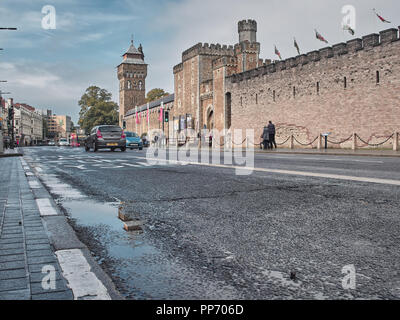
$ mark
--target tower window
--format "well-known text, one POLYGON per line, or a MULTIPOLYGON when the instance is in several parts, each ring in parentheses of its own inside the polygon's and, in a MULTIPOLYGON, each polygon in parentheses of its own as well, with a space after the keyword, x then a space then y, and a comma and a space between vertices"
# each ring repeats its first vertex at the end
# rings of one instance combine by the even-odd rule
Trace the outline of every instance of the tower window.
POLYGON ((319 96, 320 90, 320 82, 317 82, 317 93, 319 96))
POLYGON ((344 87, 346 90, 347 86, 347 77, 344 77, 344 87))
POLYGON ((256 104, 258 104, 258 94, 255 95, 256 104))
POLYGON ((132 82, 129 80, 128 79, 127 85, 128 89, 132 89, 132 82))
POLYGON ((242 107, 243 105, 243 99, 244 98, 240 97, 240 103, 242 107))
POLYGON ((293 86, 293 96, 295 99, 296 95, 296 88, 297 87, 293 86))
POLYGON ((276 99, 276 92, 277 91, 273 90, 273 100, 275 103, 276 99))
POLYGON ((378 70, 376 73, 376 83, 379 84, 380 82, 380 73, 378 70))

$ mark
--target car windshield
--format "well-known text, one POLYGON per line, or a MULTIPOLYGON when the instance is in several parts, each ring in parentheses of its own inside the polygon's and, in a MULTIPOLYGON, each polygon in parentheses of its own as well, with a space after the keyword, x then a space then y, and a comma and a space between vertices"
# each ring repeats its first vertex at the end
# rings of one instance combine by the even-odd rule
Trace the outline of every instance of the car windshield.
POLYGON ((119 127, 115 126, 103 126, 105 127, 101 127, 98 129, 102 132, 120 132, 123 130, 119 127))
POLYGON ((130 132, 126 132, 126 137, 131 138, 138 138, 139 137, 138 134, 130 132))
POLYGON ((67 142, 67 140, 65 139, 60 139, 60 142, 67 142))

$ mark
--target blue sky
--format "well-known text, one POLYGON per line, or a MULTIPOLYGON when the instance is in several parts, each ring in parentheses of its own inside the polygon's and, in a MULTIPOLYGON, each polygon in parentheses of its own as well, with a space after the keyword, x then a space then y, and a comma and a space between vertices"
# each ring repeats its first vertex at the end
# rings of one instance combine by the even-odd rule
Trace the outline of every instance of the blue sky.
POLYGON ((1 84, 0 89, 11 92, 15 101, 27 103, 39 108, 52 108, 56 114, 69 114, 77 122, 79 109, 77 102, 88 86, 97 85, 110 91, 113 95, 113 100, 118 101, 118 84, 115 67, 121 62, 121 56, 129 46, 132 33, 137 47, 142 42, 148 66, 147 90, 157 87, 173 92, 173 66, 181 61, 181 52, 199 42, 233 44, 237 43, 237 21, 244 19, 255 19, 258 23, 258 40, 261 44, 261 57, 275 59, 274 48, 275 43, 285 59, 297 54, 292 43, 295 36, 303 52, 323 48, 325 44, 315 39, 314 27, 332 44, 350 40, 353 36, 341 30, 342 15, 341 10, 344 5, 353 5, 356 10, 356 36, 361 36, 400 25, 400 2, 396 0, 375 1, 371 0, 278 0, 139 0, 45 0, 0 0, 0 27, 19 27, 18 31, 0 31, 0 59, 0 80, 8 80, 7 84, 1 84), (57 30, 45 30, 41 28, 42 8, 46 5, 53 5, 56 10, 57 30), (383 24, 373 15, 373 7, 393 24, 383 24))

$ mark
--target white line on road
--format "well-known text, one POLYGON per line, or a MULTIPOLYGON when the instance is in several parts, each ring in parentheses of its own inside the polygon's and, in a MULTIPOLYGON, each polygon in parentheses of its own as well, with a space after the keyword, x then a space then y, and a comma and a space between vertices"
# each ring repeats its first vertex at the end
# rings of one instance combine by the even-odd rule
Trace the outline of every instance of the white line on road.
POLYGON ((33 189, 39 189, 40 187, 39 183, 36 181, 29 181, 30 188, 33 189))
MULTIPOLYGON (((256 168, 235 166, 218 164, 214 164, 194 162, 188 162, 184 161, 184 163, 190 165, 205 166, 221 168, 232 169, 253 172, 251 171, 270 173, 288 175, 293 175, 311 177, 331 179, 350 181, 383 184, 400 186, 400 180, 384 179, 377 178, 361 177, 342 175, 331 174, 300 171, 282 170, 276 169, 256 168)), ((166 161, 171 163, 180 164, 182 163, 182 161, 170 160, 162 160, 162 163, 166 161)), ((140 159, 146 159, 150 161, 157 161, 160 159, 140 157, 134 157, 140 159)))
POLYGON ((91 270, 91 268, 84 255, 80 249, 74 249, 70 250, 62 250, 55 252, 59 261, 62 270, 63 276, 67 279, 69 287, 72 289, 75 300, 112 300, 103 284, 91 270))
POLYGON ((36 202, 40 212, 41 217, 42 216, 47 216, 58 215, 57 211, 54 208, 51 204, 50 199, 46 198, 42 199, 36 199, 36 202))
POLYGON ((384 164, 384 161, 372 160, 348 159, 350 158, 323 158, 311 157, 313 158, 307 157, 298 157, 294 155, 292 156, 281 156, 275 155, 269 154, 271 155, 266 154, 264 158, 281 159, 300 160, 321 161, 326 161, 347 162, 354 162, 367 163, 371 163, 384 164))

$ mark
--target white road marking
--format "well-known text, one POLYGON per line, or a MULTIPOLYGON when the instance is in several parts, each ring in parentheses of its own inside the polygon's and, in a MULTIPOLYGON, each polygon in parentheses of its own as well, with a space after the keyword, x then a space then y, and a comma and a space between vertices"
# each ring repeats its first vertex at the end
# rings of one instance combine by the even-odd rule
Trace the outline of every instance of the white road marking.
POLYGON ((55 209, 51 204, 50 199, 45 198, 43 199, 36 199, 36 202, 38 206, 40 213, 41 216, 47 216, 58 215, 57 211, 55 209))
POLYGON ((43 169, 40 167, 35 167, 36 171, 41 172, 43 172, 43 169))
POLYGON ((32 189, 36 189, 40 188, 40 186, 38 182, 36 181, 29 181, 30 188, 32 189))
POLYGON ((57 251, 56 254, 62 270, 63 276, 67 279, 69 287, 72 289, 75 300, 111 300, 107 290, 103 284, 91 270, 91 267, 84 256, 82 251, 78 249, 74 249, 70 250, 65 250, 57 251))
MULTIPOLYGON (((331 174, 300 171, 282 170, 276 169, 256 168, 235 166, 218 164, 214 164, 194 162, 189 162, 185 161, 185 164, 192 165, 213 167, 240 170, 253 172, 251 171, 279 174, 288 175, 292 175, 321 178, 341 180, 349 181, 362 182, 381 184, 394 185, 400 186, 400 180, 385 179, 377 178, 361 177, 342 175, 331 174)), ((159 161, 155 158, 151 158, 137 157, 135 158, 142 159, 146 159, 152 161, 159 161)), ((174 160, 162 160, 163 162, 165 161, 178 164, 182 162, 174 160)))
POLYGON ((371 163, 384 164, 384 161, 372 160, 348 159, 350 158, 319 158, 315 157, 309 158, 311 157, 306 157, 288 156, 274 155, 270 154, 269 156, 268 154, 263 158, 271 157, 269 158, 278 159, 282 159, 301 160, 322 161, 326 161, 347 162, 354 162, 367 163, 371 163))
POLYGON ((28 171, 24 174, 26 174, 26 176, 33 176, 33 173, 28 171))

